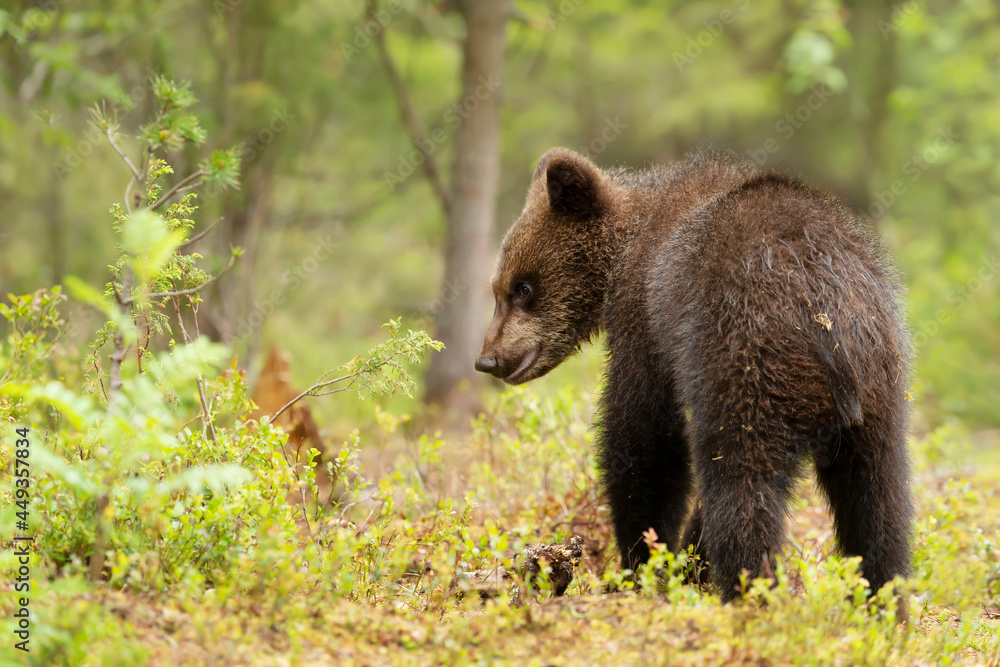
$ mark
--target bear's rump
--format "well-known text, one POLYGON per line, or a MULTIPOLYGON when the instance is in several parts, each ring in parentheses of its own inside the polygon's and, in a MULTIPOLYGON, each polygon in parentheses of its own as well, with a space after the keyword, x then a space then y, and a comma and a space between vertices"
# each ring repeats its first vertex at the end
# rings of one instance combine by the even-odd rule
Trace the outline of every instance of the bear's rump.
POLYGON ((661 249, 647 277, 646 307, 663 362, 689 404, 716 406, 743 427, 754 415, 778 411, 787 425, 811 431, 833 419, 846 426, 864 423, 864 413, 887 393, 902 395, 906 336, 899 321, 893 285, 864 236, 838 209, 824 210, 818 203, 797 201, 755 206, 761 199, 748 196, 748 201, 722 201, 681 226, 661 249))

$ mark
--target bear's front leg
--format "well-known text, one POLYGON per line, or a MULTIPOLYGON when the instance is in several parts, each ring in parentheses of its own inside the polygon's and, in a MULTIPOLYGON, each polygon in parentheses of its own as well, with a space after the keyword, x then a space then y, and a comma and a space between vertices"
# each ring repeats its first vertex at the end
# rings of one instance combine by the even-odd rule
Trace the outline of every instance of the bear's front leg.
POLYGON ((659 542, 676 551, 680 538, 680 529, 688 509, 688 497, 692 487, 692 475, 683 434, 683 415, 666 390, 653 391, 651 387, 663 388, 663 384, 637 382, 634 377, 627 383, 616 380, 613 365, 607 379, 597 422, 598 459, 605 491, 610 508, 623 568, 633 569, 648 560, 649 551, 642 535, 652 527, 659 542))

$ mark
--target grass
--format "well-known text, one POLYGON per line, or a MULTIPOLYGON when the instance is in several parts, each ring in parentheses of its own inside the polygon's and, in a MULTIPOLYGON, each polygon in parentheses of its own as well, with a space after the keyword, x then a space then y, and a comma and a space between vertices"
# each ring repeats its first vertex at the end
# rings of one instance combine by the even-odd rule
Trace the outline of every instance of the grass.
MULTIPOLYGON (((274 495, 265 519, 224 512, 214 521, 231 535, 223 553, 213 555, 208 519, 190 508, 173 511, 189 518, 193 532, 156 556, 169 530, 115 543, 106 583, 89 583, 79 556, 58 563, 51 553, 35 562, 33 664, 101 665, 448 664, 1000 664, 1000 465, 960 466, 955 460, 975 460, 957 431, 941 431, 914 442, 919 510, 915 539, 915 573, 904 585, 910 596, 910 624, 897 624, 891 604, 866 604, 856 561, 836 555, 828 514, 809 479, 804 480, 794 509, 775 587, 749 581, 746 600, 725 606, 711 590, 684 584, 680 566, 661 550, 659 575, 640 571, 641 591, 619 572, 592 461, 588 396, 567 392, 546 398, 519 388, 507 394, 466 438, 423 437, 405 443, 388 419, 386 441, 399 447, 392 467, 373 472, 343 467, 341 479, 353 479, 329 513, 312 506, 307 527, 301 506, 274 495), (529 592, 516 604, 507 590, 486 601, 458 584, 465 572, 507 565, 527 543, 564 541, 577 532, 586 538, 585 556, 565 597, 549 596, 544 579, 531 588, 515 577, 511 584, 529 592), (162 558, 173 550, 181 565, 167 567, 162 558)), ((4 619, 12 616, 11 559, 1 560, 4 619)), ((359 454, 348 446, 343 452, 350 462, 359 454)))

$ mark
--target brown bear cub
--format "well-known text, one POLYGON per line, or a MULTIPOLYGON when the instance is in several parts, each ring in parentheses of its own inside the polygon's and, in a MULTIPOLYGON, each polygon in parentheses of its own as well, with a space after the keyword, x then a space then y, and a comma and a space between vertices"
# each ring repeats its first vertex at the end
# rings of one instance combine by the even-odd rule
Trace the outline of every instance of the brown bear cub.
POLYGON ((789 498, 803 463, 810 458, 832 509, 840 548, 862 558, 863 572, 873 590, 910 570, 909 540, 912 516, 907 445, 907 335, 901 318, 897 277, 875 238, 834 197, 777 173, 758 173, 729 154, 703 154, 676 165, 639 172, 598 169, 589 159, 566 149, 552 149, 538 161, 522 215, 505 235, 492 285, 497 305, 476 368, 516 385, 548 373, 601 329, 605 332, 608 358, 597 423, 599 464, 624 567, 634 568, 649 557, 642 533, 650 528, 674 551, 695 540, 725 601, 738 595, 740 572, 767 573, 782 540, 789 498))

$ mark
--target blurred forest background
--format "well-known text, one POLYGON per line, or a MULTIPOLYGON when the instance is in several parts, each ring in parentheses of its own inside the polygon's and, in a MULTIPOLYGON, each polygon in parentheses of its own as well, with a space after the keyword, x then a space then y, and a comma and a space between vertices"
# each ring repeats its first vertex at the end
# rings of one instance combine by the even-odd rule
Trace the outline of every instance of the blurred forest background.
MULTIPOLYGON (((110 204, 124 199, 127 168, 89 121, 94 104, 120 105, 120 144, 134 153, 140 125, 156 112, 148 80, 156 73, 191 82, 210 148, 240 147, 240 188, 199 193, 199 220, 222 220, 198 247, 206 268, 218 271, 233 244, 246 249, 239 265, 210 286, 200 315, 202 332, 232 345, 253 378, 273 344, 292 352, 294 383, 305 388, 319 373, 372 346, 382 322, 402 314, 406 326, 426 329, 449 346, 422 369, 427 397, 465 412, 492 400, 471 366, 493 307, 488 284, 498 240, 519 212, 536 159, 551 146, 563 145, 588 154, 601 166, 666 163, 704 145, 726 145, 768 168, 779 168, 826 188, 869 216, 896 256, 908 289, 908 309, 916 352, 915 396, 922 430, 955 420, 974 431, 1000 428, 1000 278, 1000 17, 994 0, 875 2, 824 0, 740 0, 647 2, 598 0, 437 1, 263 0, 4 0, 0 20, 0 293, 22 294, 76 276, 100 286, 116 253, 110 204)), ((319 400, 311 403, 317 421, 340 436, 372 417, 370 403, 319 400)), ((593 347, 540 383, 596 386, 602 357, 593 347)), ((73 340, 83 346, 103 320, 70 301, 73 340)), ((203 149, 171 160, 194 170, 203 149)))

